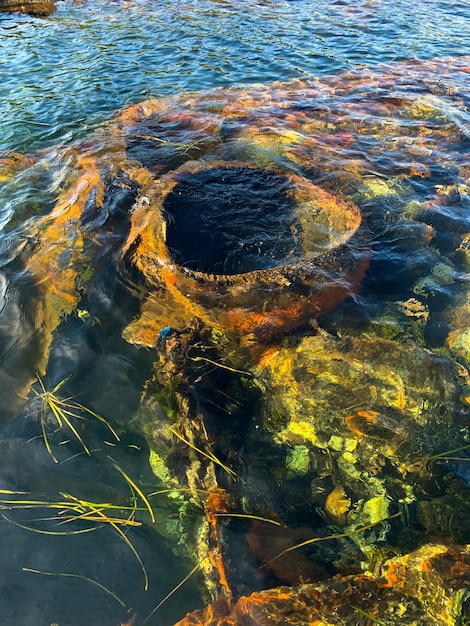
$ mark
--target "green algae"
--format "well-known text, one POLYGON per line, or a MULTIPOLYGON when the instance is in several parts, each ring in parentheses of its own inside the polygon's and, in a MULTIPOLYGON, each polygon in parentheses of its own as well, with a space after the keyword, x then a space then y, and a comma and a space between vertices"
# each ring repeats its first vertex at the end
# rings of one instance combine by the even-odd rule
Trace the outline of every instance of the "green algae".
POLYGON ((309 472, 311 466, 310 461, 310 452, 308 447, 304 446, 295 446, 289 450, 286 459, 287 479, 299 475, 304 475, 309 472))

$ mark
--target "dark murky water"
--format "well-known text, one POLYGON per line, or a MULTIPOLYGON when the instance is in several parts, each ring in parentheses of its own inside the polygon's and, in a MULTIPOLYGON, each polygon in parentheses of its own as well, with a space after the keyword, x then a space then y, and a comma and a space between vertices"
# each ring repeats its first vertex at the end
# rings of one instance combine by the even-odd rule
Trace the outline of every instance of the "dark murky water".
MULTIPOLYGON (((56 14, 44 19, 13 15, 0 16, 0 146, 5 156, 0 173, 0 336, 1 434, 0 487, 3 500, 68 501, 66 494, 88 502, 130 506, 132 489, 115 464, 148 494, 162 487, 148 466, 149 446, 133 419, 156 357, 153 343, 144 341, 133 323, 143 311, 151 311, 159 339, 190 319, 183 286, 166 297, 151 270, 129 262, 145 229, 130 216, 131 209, 165 196, 167 240, 181 266, 221 274, 273 267, 298 254, 305 213, 290 221, 276 212, 280 204, 263 196, 265 216, 259 220, 256 192, 274 183, 285 208, 284 175, 303 177, 360 208, 363 229, 341 271, 359 265, 347 278, 362 285, 334 310, 327 305, 319 327, 340 342, 335 364, 346 354, 365 371, 385 369, 370 354, 391 349, 389 343, 369 348, 370 336, 431 352, 461 373, 445 378, 446 366, 437 365, 440 395, 456 399, 445 427, 468 443, 463 426, 468 418, 469 313, 470 225, 469 211, 470 83, 467 52, 470 24, 468 3, 436 2, 260 2, 59 2, 56 14), (163 179, 179 167, 198 159, 249 164, 260 168, 260 179, 237 180, 233 197, 218 190, 219 177, 201 172, 170 191, 156 191, 146 176, 163 179), (65 409, 80 414, 78 437, 51 417, 44 423, 36 371, 48 370, 43 384, 66 401, 65 409), (197 237, 198 222, 184 218, 184 233, 175 234, 180 212, 192 212, 200 189, 210 228, 197 237), (152 96, 155 111, 132 112, 102 132, 92 133, 123 106, 152 96), (218 222, 211 233, 213 207, 227 216, 235 203, 238 222, 218 222), (82 407, 90 407, 116 430, 116 435, 82 407), (273 224, 282 223, 286 236, 273 238, 273 224), (150 282, 157 303, 144 299, 150 282), (227 259, 220 261, 225 246, 233 246, 227 259), (247 234, 245 214, 254 221, 247 234)), ((155 504, 157 533, 146 510, 135 513, 143 525, 126 527, 127 536, 144 562, 149 581, 148 592, 138 559, 115 527, 105 522, 90 527, 83 519, 68 522, 72 535, 50 520, 51 508, 1 510, 0 622, 6 626, 116 626, 137 612, 137 625, 193 567, 173 545, 179 510, 155 504), (117 594, 131 613, 96 582, 117 594)), ((319 527, 326 494, 335 490, 319 460, 314 472, 305 459, 309 438, 297 439, 294 421, 280 428, 268 407, 262 444, 257 441, 259 401, 249 403, 254 413, 232 410, 241 424, 231 453, 245 469, 246 501, 255 496, 274 509, 294 528, 312 518, 319 527), (288 478, 274 480, 267 467, 281 463, 276 446, 281 442, 288 478), (308 491, 310 504, 300 503, 308 491)), ((416 445, 427 454, 439 452, 437 426, 425 416, 448 414, 431 392, 431 376, 419 382, 408 372, 410 356, 406 364, 349 392, 342 389, 333 370, 312 389, 306 381, 317 365, 308 363, 255 371, 273 390, 267 405, 282 405, 286 415, 296 413, 287 396, 276 396, 284 383, 330 403, 333 396, 351 431, 373 438, 403 437, 395 415, 405 407, 425 421, 430 434, 416 445), (377 425, 353 410, 369 394, 375 421, 387 409, 392 412, 377 425)), ((149 624, 172 624, 203 602, 194 579, 164 604, 149 624)), ((421 510, 407 540, 415 548, 420 533, 437 531, 468 541, 466 529, 451 527, 447 516, 434 522, 421 510)), ((313 555, 322 575, 342 571, 334 549, 313 555)), ((372 493, 372 482, 361 491, 350 475, 344 483, 350 497, 360 502, 372 493)), ((218 413, 211 395, 211 417, 226 442, 230 427, 218 413)), ((470 465, 464 460, 453 465, 452 474, 468 485, 470 465)), ((334 455, 340 434, 333 430, 318 447, 334 455)), ((249 560, 240 564, 239 580, 259 580, 249 560)), ((202 369, 192 383, 205 385, 212 378, 202 369)), ((253 529, 242 528, 251 546, 260 542, 253 529)), ((296 298, 306 298, 308 282, 298 281, 296 298)), ((304 397, 299 410, 323 412, 304 397)), ((234 394, 232 382, 218 380, 224 394, 234 394)), ((194 314, 210 319, 204 300, 194 314)), ((264 306, 259 327, 271 324, 264 306)), ((284 579, 272 571, 264 585, 284 579)), ((223 527, 227 542, 236 524, 223 527)), ((439 486, 426 503, 445 490, 439 486)), ((237 555, 237 538, 229 548, 237 555)), ((390 352, 390 364, 400 360, 390 352)))
POLYGON ((198 174, 194 174, 176 185, 165 200, 164 209, 168 214, 166 240, 174 259, 180 264, 194 270, 211 274, 237 274, 281 265, 294 256, 295 252, 300 256, 301 251, 293 236, 294 216, 289 221, 289 214, 293 214, 295 204, 293 198, 288 195, 290 184, 285 178, 274 172, 236 168, 224 169, 214 168, 198 174), (199 237, 194 237, 196 231, 199 237))

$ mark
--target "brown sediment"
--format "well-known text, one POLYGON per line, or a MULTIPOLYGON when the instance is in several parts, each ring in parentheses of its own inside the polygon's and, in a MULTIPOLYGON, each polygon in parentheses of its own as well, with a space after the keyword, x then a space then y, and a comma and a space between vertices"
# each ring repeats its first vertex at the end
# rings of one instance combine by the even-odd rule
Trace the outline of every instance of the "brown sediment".
POLYGON ((329 577, 329 573, 315 562, 299 552, 291 551, 278 556, 294 544, 310 539, 313 534, 311 528, 288 528, 284 526, 274 526, 258 520, 253 520, 246 535, 246 541, 251 551, 259 560, 263 569, 274 574, 279 581, 293 585, 325 579, 329 577))

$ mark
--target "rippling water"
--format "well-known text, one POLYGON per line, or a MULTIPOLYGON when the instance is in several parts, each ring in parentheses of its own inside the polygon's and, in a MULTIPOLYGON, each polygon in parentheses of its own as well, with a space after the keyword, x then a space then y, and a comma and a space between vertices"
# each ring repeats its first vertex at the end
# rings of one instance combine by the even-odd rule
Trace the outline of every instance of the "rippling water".
POLYGON ((158 96, 184 91, 332 73, 361 64, 367 65, 415 57, 422 58, 463 54, 468 44, 468 2, 400 1, 393 4, 378 0, 328 3, 295 1, 244 2, 241 9, 239 3, 222 1, 104 2, 71 2, 58 0, 56 14, 46 19, 2 15, 0 23, 0 124, 1 128, 0 147, 26 150, 52 144, 71 136, 82 135, 124 104, 152 95, 158 96))
MULTIPOLYGON (((426 320, 425 330, 416 322, 416 344, 443 355, 450 331, 461 368, 465 363, 470 229, 468 179, 470 84, 467 59, 470 23, 468 2, 387 2, 380 0, 321 3, 303 1, 149 1, 56 3, 57 13, 47 18, 0 15, 0 157, 15 153, 0 173, 2 188, 0 251, 0 413, 5 422, 1 434, 0 488, 50 498, 67 492, 95 502, 129 502, 129 486, 113 463, 151 492, 155 479, 148 465, 147 443, 125 424, 136 411, 144 381, 150 377, 154 353, 123 340, 130 335, 138 345, 130 320, 137 319, 141 304, 159 320, 161 332, 169 332, 165 307, 144 301, 144 281, 122 266, 121 250, 138 245, 128 211, 137 202, 148 201, 142 169, 168 181, 174 169, 193 159, 242 161, 278 167, 286 175, 304 176, 358 205, 368 229, 360 244, 367 249, 369 268, 360 294, 351 298, 322 325, 341 340, 341 353, 349 351, 344 333, 411 337, 407 320, 426 320), (24 398, 37 369, 44 369, 44 345, 51 346, 45 385, 61 392, 106 416, 119 431, 119 444, 104 422, 87 431, 88 459, 77 439, 67 442, 51 431, 53 462, 42 437, 40 399, 31 392, 24 411, 24 398), (103 132, 95 131, 123 106, 149 98, 146 109, 133 109, 103 132), (79 281, 71 287, 67 272, 78 269, 79 281), (400 309, 403 328, 396 328, 396 310, 400 309), (419 62, 448 56, 448 63, 419 62), (71 205, 78 211, 63 219, 71 205), (127 156, 132 166, 121 166, 127 156)), ((144 593, 139 566, 125 541, 115 535, 90 532, 85 543, 80 536, 39 534, 34 511, 3 512, 35 532, 1 520, 0 621, 5 626, 116 626, 130 616, 112 596, 89 581, 100 581, 136 610, 140 621, 192 568, 163 536, 175 520, 163 509, 158 534, 148 529, 128 532, 138 553, 144 555, 151 590, 144 593)), ((192 583, 162 607, 151 624, 171 624, 204 601, 192 583)), ((246 474, 252 489, 269 490, 260 474, 246 474)), ((186 235, 189 256, 196 254, 190 226, 186 235)), ((468 482, 468 463, 453 469, 468 482)), ((279 487, 282 507, 291 496, 279 487)), ((228 193, 223 209, 233 202, 228 193)), ((232 239, 240 235, 235 223, 232 239)))

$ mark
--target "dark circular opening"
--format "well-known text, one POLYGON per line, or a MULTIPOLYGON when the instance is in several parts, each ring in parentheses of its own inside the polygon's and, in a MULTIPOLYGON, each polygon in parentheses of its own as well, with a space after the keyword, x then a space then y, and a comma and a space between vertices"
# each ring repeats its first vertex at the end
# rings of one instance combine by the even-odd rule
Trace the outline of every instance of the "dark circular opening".
POLYGON ((241 167, 216 167, 190 174, 180 180, 167 196, 163 205, 166 224, 166 243, 172 258, 180 265, 195 271, 212 274, 238 274, 261 269, 266 269, 297 261, 302 255, 298 234, 302 230, 295 216, 296 205, 292 184, 285 176, 271 170, 241 167))

